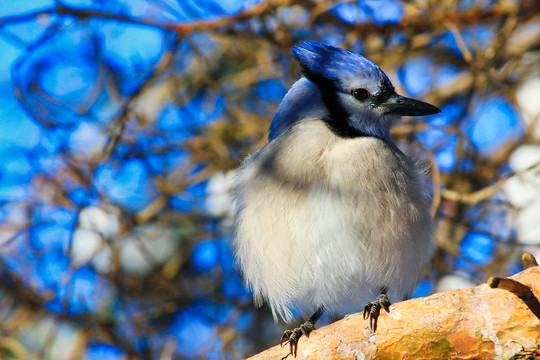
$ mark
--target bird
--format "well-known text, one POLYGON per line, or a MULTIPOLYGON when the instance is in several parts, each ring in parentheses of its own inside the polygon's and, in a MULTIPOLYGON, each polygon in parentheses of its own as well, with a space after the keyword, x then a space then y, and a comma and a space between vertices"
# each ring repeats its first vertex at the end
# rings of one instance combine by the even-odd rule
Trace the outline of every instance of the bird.
POLYGON ((403 153, 390 138, 390 127, 403 116, 423 116, 442 112, 437 106, 399 95, 385 73, 374 63, 356 52, 335 47, 325 43, 301 42, 291 50, 301 69, 302 77, 293 84, 280 103, 269 128, 268 143, 246 158, 235 171, 233 183, 234 220, 232 238, 234 254, 247 286, 253 293, 254 304, 259 307, 265 302, 270 306, 275 322, 280 318, 288 323, 294 320, 295 314, 312 315, 301 326, 283 333, 280 346, 290 343, 289 355, 296 357, 301 336, 308 336, 323 313, 339 316, 362 311, 370 329, 375 333, 381 308, 388 312, 391 304, 404 299, 413 289, 434 250, 433 222, 430 211, 431 202, 427 172, 417 161, 403 153))

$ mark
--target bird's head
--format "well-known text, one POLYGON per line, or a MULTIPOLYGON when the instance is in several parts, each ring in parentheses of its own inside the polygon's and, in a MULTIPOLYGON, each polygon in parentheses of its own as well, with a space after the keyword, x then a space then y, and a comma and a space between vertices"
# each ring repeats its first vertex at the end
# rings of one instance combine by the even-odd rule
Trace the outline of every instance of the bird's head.
POLYGON ((402 115, 414 116, 421 115, 429 115, 439 113, 440 109, 430 104, 398 95, 385 73, 375 64, 359 54, 324 44, 317 44, 306 42, 302 42, 292 49, 292 54, 301 66, 304 76, 318 88, 327 113, 323 119, 333 131, 344 137, 375 136, 388 139, 390 126, 393 120, 402 115))

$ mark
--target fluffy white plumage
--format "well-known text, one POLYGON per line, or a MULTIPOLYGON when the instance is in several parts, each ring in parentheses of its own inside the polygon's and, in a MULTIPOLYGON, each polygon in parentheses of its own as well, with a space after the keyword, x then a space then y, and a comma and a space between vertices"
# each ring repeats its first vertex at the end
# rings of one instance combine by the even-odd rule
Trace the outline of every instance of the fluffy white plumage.
MULTIPOLYGON (((272 309, 275 320, 279 316, 288 322, 292 320, 295 309, 304 314, 319 313, 313 317, 315 323, 321 311, 342 315, 363 310, 365 305, 383 292, 393 302, 402 300, 413 288, 434 247, 428 188, 424 174, 414 161, 401 152, 389 138, 390 125, 401 115, 428 115, 441 111, 434 106, 398 95, 384 73, 373 63, 357 54, 325 45, 304 43, 293 49, 293 54, 302 67, 305 76, 293 85, 280 105, 270 129, 269 143, 247 158, 236 172, 234 183, 235 207, 235 226, 233 241, 236 258, 258 306, 266 300, 272 309)), ((284 334, 284 339, 291 339, 291 354, 302 331, 295 329, 296 335, 284 334)))
POLYGON ((237 172, 235 185, 237 214, 234 239, 237 260, 259 306, 266 299, 275 315, 279 315, 287 322, 292 320, 292 308, 310 315, 322 306, 329 313, 343 314, 361 311, 366 303, 373 300, 387 287, 390 301, 399 301, 411 291, 432 251, 432 230, 427 189, 422 173, 412 161, 398 150, 380 139, 372 137, 345 139, 333 134, 320 119, 302 121, 248 158, 237 172))

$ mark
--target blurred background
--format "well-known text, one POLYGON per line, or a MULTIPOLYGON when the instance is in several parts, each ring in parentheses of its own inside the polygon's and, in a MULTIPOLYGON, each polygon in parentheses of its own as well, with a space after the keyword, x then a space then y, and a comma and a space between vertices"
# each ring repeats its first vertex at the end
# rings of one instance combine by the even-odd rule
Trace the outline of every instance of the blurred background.
POLYGON ((386 72, 400 93, 439 105, 443 113, 425 118, 405 118, 392 134, 402 150, 429 166, 439 249, 412 297, 483 283, 488 276, 512 274, 521 270, 519 258, 524 250, 540 255, 540 5, 537 0, 375 0, 353 1, 327 0, 3 0, 0 13, 0 359, 239 359, 277 344, 285 326, 273 322, 267 306, 256 310, 235 266, 228 241, 231 229, 230 173, 246 155, 266 143, 267 129, 281 98, 300 73, 289 52, 299 40, 322 41, 362 53, 386 72))

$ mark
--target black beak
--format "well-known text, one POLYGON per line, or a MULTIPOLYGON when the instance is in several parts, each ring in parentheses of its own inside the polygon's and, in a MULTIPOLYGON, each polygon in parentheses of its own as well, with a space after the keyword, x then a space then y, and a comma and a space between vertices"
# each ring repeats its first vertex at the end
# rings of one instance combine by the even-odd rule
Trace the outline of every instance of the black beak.
POLYGON ((384 102, 380 105, 384 110, 384 114, 390 114, 408 116, 416 116, 429 115, 436 114, 441 112, 441 110, 435 106, 429 104, 421 101, 401 96, 395 93, 384 102))

